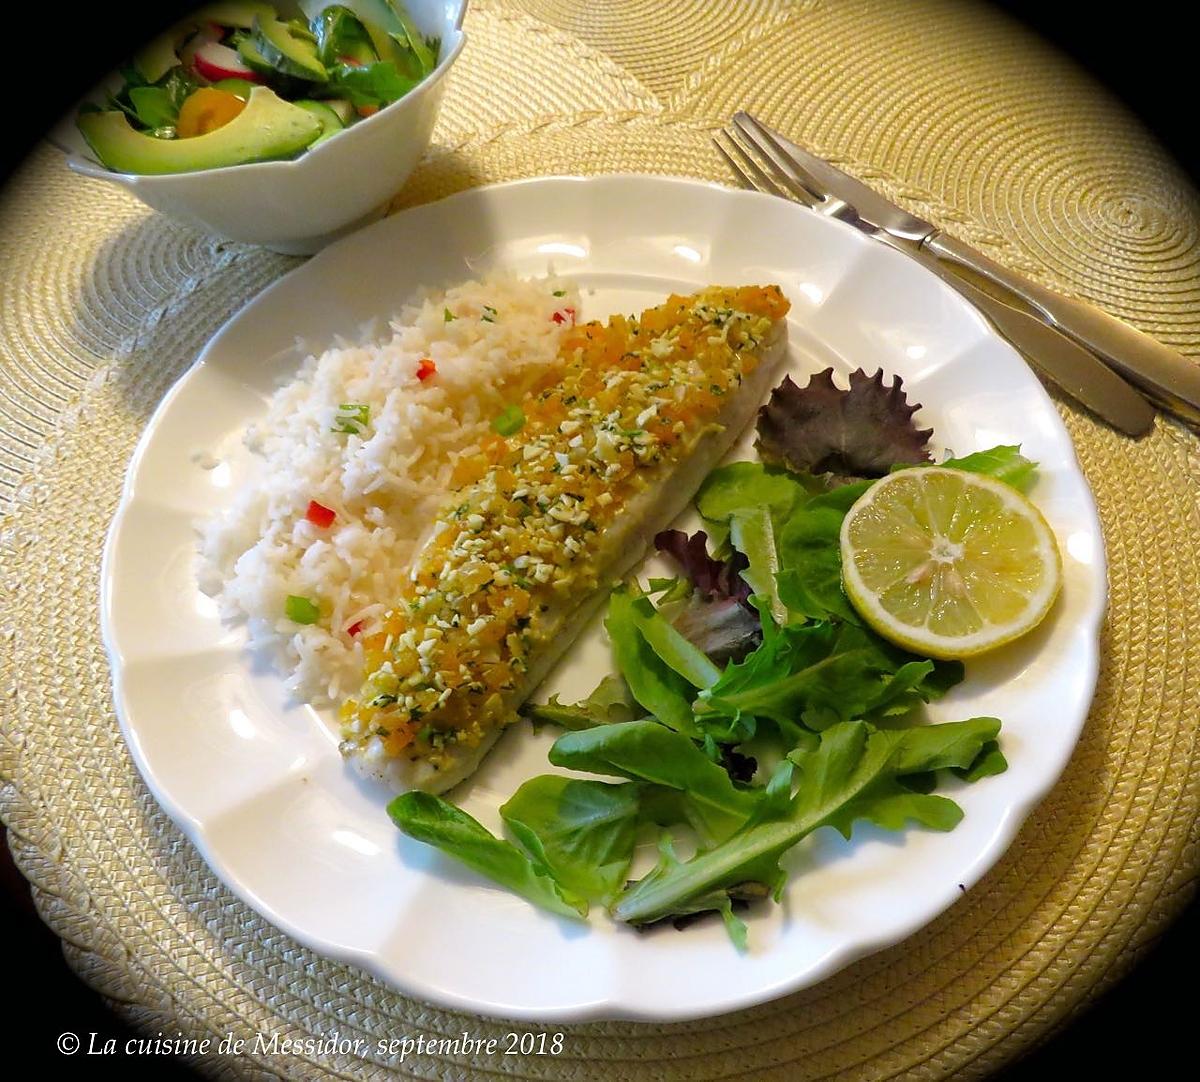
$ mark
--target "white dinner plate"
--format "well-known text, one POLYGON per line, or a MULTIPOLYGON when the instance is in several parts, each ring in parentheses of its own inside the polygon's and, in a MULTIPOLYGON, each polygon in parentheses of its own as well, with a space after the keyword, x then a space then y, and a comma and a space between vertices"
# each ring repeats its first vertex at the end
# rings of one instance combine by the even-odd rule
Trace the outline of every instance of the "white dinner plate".
MULTIPOLYGON (((123 733, 151 790, 227 885, 268 920, 317 952, 362 966, 405 992, 452 1008, 543 1022, 596 1018, 683 1019, 742 1008, 815 983, 857 958, 911 935, 977 884, 1059 776, 1076 744, 1094 689, 1106 592, 1105 557, 1096 509, 1057 411, 1027 367, 964 300, 910 260, 846 226, 780 200, 683 179, 613 176, 540 179, 477 189, 396 215, 335 244, 267 289, 228 322, 158 408, 134 457, 104 556, 103 624, 123 733), (790 369, 799 382, 829 364, 842 376, 857 366, 901 375, 940 456, 1015 442, 1042 466, 1032 495, 1056 532, 1064 556, 1065 586, 1050 618, 1027 639, 967 666, 967 680, 929 711, 934 721, 998 715, 1009 772, 952 790, 966 817, 952 833, 860 831, 851 843, 820 830, 786 856, 792 875, 783 902, 752 911, 748 952, 734 949, 718 919, 640 934, 597 913, 586 927, 547 914, 395 830, 384 810, 388 794, 356 780, 340 760, 332 715, 287 700, 282 678, 247 655, 243 628, 224 625, 197 585, 197 523, 225 508, 250 465, 241 435, 264 411, 268 395, 299 363, 296 338, 318 348, 395 312, 418 287, 449 284, 495 265, 539 275, 550 266, 582 283, 585 319, 633 311, 708 284, 780 283, 790 300, 790 369)), ((508 733, 474 778, 452 795, 467 811, 498 832, 498 808, 527 777, 552 770, 545 757, 554 735, 521 723, 508 733)), ((612 668, 601 630, 593 624, 542 690, 573 702, 612 668)), ((753 457, 749 432, 733 457, 753 457)))

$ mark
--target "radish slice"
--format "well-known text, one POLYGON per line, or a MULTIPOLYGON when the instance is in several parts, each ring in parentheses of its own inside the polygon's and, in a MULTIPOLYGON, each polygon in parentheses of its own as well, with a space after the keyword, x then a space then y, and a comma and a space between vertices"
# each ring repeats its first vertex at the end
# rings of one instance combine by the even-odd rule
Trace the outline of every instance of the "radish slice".
POLYGON ((237 78, 258 83, 263 81, 262 76, 247 66, 235 50, 218 42, 209 41, 201 45, 194 53, 193 66, 197 74, 213 83, 228 78, 237 78))
POLYGON ((196 30, 185 42, 179 52, 180 61, 185 68, 190 68, 194 66, 194 58, 197 51, 206 44, 221 41, 223 35, 211 26, 207 25, 196 30))

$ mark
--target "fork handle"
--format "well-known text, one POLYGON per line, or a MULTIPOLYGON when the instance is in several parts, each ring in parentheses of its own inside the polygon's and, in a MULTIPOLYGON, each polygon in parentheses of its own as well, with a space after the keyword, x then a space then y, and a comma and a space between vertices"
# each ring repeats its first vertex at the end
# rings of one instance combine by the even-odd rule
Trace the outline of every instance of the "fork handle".
POLYGON ((1006 290, 1042 314, 1045 319, 1141 387, 1156 403, 1193 424, 1200 424, 1200 366, 1141 331, 1092 305, 1062 296, 1002 266, 966 244, 938 230, 925 240, 922 247, 935 256, 943 266, 957 274, 967 271, 1006 290))

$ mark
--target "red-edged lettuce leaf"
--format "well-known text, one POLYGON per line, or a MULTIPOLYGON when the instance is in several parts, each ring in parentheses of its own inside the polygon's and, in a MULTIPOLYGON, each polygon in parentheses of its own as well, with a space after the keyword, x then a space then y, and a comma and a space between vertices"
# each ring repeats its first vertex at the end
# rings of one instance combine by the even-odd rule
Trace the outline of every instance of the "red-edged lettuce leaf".
POLYGON ((753 614, 753 608, 748 603, 751 591, 750 585, 742 578, 741 573, 748 565, 748 560, 742 553, 734 551, 727 560, 716 560, 708 554, 707 535, 703 530, 689 536, 682 530, 668 529, 655 534, 654 541, 655 548, 672 557, 680 566, 696 590, 710 600, 730 598, 746 603, 747 609, 753 614))
POLYGON ((717 665, 730 661, 739 661, 758 647, 762 640, 761 622, 755 611, 733 598, 711 600, 695 595, 675 616, 672 622, 676 630, 701 650, 717 665))
POLYGON ((773 391, 766 405, 759 411, 757 448, 764 461, 781 465, 802 474, 833 474, 841 477, 878 478, 898 464, 914 465, 930 461, 927 445, 933 429, 919 430, 911 418, 921 405, 908 403, 899 375, 894 377, 890 386, 885 386, 882 368, 870 377, 861 368, 850 374, 848 391, 835 386, 832 367, 813 375, 803 390, 788 377, 773 391))
POLYGON ((660 532, 654 539, 656 548, 672 557, 679 565, 694 588, 691 600, 676 615, 672 622, 676 630, 718 664, 743 657, 761 643, 761 625, 757 611, 750 602, 751 586, 740 574, 750 565, 747 556, 735 550, 727 560, 717 560, 708 554, 706 533, 700 530, 689 536, 684 531, 671 529, 660 532))

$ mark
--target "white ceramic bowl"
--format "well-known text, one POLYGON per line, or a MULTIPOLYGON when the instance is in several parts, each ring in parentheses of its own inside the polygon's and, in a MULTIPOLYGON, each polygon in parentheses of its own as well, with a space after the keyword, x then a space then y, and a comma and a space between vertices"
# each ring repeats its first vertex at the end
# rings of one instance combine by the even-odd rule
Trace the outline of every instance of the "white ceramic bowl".
MULTIPOLYGON (((399 190, 428 146, 444 92, 445 76, 466 43, 461 27, 467 0, 406 0, 407 9, 422 33, 441 37, 440 59, 436 70, 406 96, 295 158, 168 175, 135 175, 115 172, 100 164, 77 130, 73 112, 55 130, 54 139, 68 154, 68 166, 78 173, 124 186, 146 204, 171 216, 233 240, 256 244, 291 254, 308 254, 377 216, 399 190)), ((295 5, 276 3, 285 12, 295 5)))

